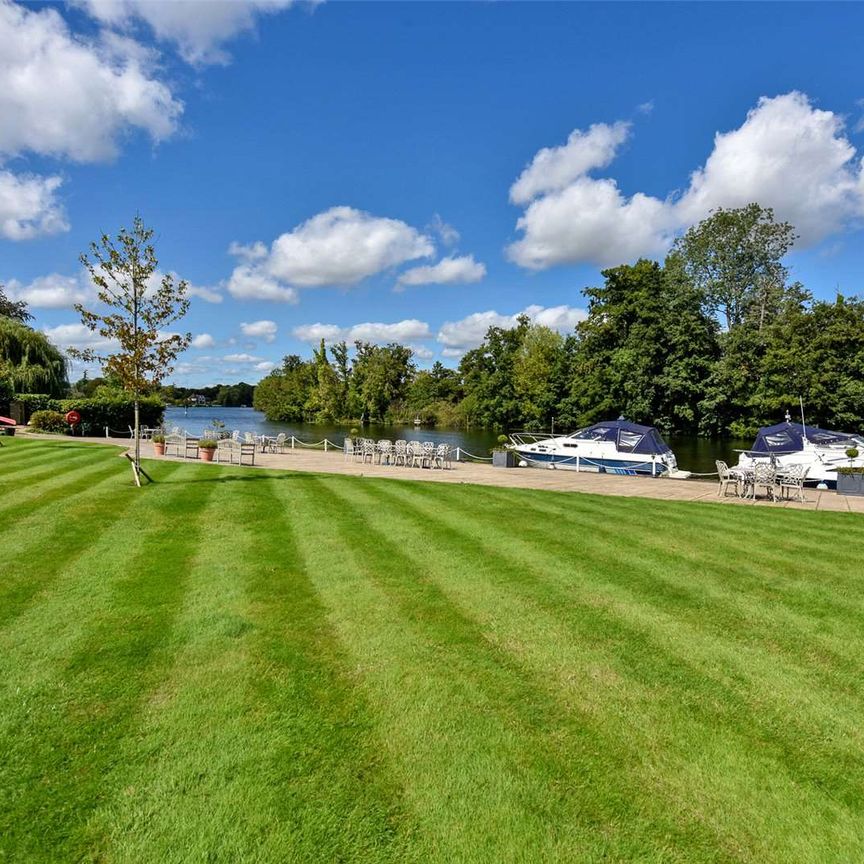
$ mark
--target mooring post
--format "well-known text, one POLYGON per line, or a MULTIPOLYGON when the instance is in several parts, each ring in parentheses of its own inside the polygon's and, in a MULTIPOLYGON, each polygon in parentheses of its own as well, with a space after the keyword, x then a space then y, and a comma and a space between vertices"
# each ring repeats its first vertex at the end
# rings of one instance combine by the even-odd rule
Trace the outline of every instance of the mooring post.
POLYGON ((456 450, 456 454, 455 461, 459 462, 460 460, 461 462, 461 448, 457 446, 456 450))
POLYGON ((295 449, 295 439, 292 433, 291 440, 291 448, 292 450, 295 449))
POLYGON ((327 453, 328 451, 328 438, 327 440, 325 436, 324 443, 324 452, 327 453))
POLYGON ((656 477, 656 454, 652 454, 652 477, 656 477))
POLYGON ((580 456, 577 452, 576 459, 576 466, 577 474, 580 470, 580 456))
POLYGON ((105 435, 106 439, 110 437, 109 434, 109 428, 107 425, 105 428, 105 435))

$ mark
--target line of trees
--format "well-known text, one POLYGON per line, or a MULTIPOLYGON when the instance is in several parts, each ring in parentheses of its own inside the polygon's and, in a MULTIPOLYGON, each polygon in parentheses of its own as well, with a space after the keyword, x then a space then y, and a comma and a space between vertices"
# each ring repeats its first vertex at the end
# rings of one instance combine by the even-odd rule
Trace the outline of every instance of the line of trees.
POLYGON ((456 371, 436 363, 431 370, 417 370, 410 349, 395 343, 383 347, 357 341, 352 357, 345 342, 326 347, 323 341, 309 361, 292 354, 256 387, 254 405, 272 420, 322 422, 347 421, 406 422, 415 417, 442 425, 539 429, 576 427, 622 415, 634 421, 654 424, 667 433, 742 436, 779 419, 803 397, 811 421, 838 428, 860 428, 864 414, 864 301, 839 295, 832 301, 817 300, 799 283, 791 281, 782 260, 796 239, 791 225, 775 221, 772 211, 754 204, 744 208, 718 211, 681 237, 663 262, 645 260, 604 270, 602 285, 585 289, 589 313, 572 334, 564 336, 523 316, 513 328, 490 327, 482 344, 464 355, 456 371))

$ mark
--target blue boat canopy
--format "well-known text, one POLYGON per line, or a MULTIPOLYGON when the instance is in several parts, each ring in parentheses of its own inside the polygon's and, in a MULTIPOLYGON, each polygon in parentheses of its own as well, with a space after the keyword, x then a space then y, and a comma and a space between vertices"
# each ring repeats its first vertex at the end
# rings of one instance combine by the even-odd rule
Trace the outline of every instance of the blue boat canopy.
POLYGON ((616 420, 595 424, 571 435, 577 440, 614 441, 619 451, 638 453, 648 455, 660 455, 671 451, 670 447, 665 442, 656 428, 637 424, 624 420, 616 420))
POLYGON ((805 438, 814 444, 823 445, 840 444, 851 442, 854 436, 850 434, 826 430, 812 426, 805 426, 799 423, 785 422, 773 426, 759 428, 751 453, 773 453, 777 454, 802 451, 805 438))

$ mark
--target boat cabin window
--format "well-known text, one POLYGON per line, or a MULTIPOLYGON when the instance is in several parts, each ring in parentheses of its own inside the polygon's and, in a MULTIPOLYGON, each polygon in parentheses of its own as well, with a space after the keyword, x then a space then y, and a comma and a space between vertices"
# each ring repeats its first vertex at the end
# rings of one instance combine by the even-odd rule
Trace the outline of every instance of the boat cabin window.
POLYGON ((620 429, 618 439, 618 449, 624 451, 633 451, 642 439, 644 437, 641 433, 637 433, 621 430, 620 429))
POLYGON ((769 447, 776 448, 788 447, 793 443, 787 432, 779 432, 771 435, 766 435, 764 440, 769 447))
POLYGON ((575 437, 584 440, 591 440, 596 441, 605 440, 608 438, 611 431, 608 427, 593 427, 578 433, 575 437))

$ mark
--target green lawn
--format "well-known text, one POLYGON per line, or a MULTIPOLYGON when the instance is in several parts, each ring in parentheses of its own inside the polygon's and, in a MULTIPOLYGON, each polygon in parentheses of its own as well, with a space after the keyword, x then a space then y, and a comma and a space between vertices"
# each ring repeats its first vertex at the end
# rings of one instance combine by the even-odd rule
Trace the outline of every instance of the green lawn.
POLYGON ((861 517, 264 471, 165 462, 148 464, 159 483, 142 491, 131 487, 129 465, 109 448, 17 438, 0 447, 0 859, 16 862, 616 862, 858 862, 864 859, 864 523, 861 517))

